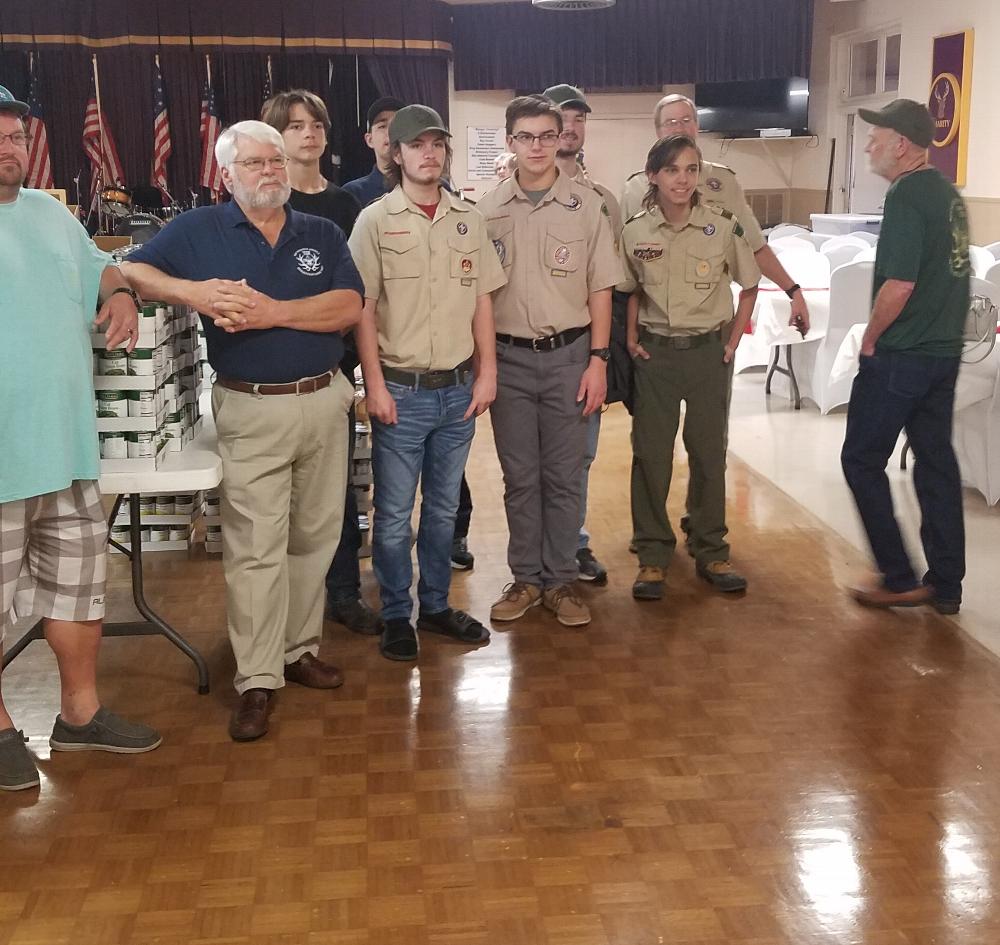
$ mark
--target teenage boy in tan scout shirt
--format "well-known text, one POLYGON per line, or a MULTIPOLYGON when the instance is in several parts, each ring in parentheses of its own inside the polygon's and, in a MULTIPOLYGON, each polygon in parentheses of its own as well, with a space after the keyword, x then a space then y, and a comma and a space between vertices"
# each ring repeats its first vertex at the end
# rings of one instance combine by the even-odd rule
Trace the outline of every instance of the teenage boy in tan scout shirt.
POLYGON ((479 205, 509 282, 495 297, 499 388, 491 412, 497 449, 505 480, 505 503, 509 528, 508 560, 514 579, 491 609, 492 620, 514 620, 541 602, 566 626, 579 626, 590 622, 589 610, 573 588, 578 572, 575 552, 580 522, 582 479, 589 416, 599 409, 606 395, 606 362, 609 352, 611 288, 622 275, 606 208, 599 194, 560 173, 554 162, 563 120, 557 107, 540 95, 515 98, 506 109, 507 146, 517 157, 517 172, 484 196, 479 205))
POLYGON ((628 304, 628 348, 635 361, 635 402, 633 418, 632 516, 640 567, 632 596, 645 600, 662 598, 664 574, 677 543, 665 509, 672 474, 673 446, 679 424, 681 400, 686 404, 684 438, 689 454, 691 489, 700 496, 699 506, 690 509, 689 541, 698 574, 722 592, 744 591, 747 582, 730 565, 725 512, 726 436, 728 418, 729 364, 754 307, 760 273, 739 223, 730 212, 702 205, 697 187, 701 156, 691 137, 676 136, 659 140, 648 153, 646 206, 624 226, 620 247, 629 277, 618 289, 633 293, 628 304), (744 289, 734 321, 731 285, 734 281, 744 289))
POLYGON ((450 162, 449 132, 435 110, 418 104, 399 109, 389 127, 392 163, 389 173, 392 191, 363 210, 348 242, 365 286, 365 306, 356 334, 373 432, 374 507, 373 567, 380 585, 384 626, 380 650, 390 660, 414 660, 419 652, 412 623, 411 519, 418 481, 422 494, 417 550, 420 569, 418 629, 443 634, 468 644, 486 643, 490 634, 478 620, 448 605, 451 548, 461 480, 475 429, 475 418, 489 407, 496 394, 496 354, 491 293, 507 281, 480 214, 469 204, 447 192, 438 184, 450 162))

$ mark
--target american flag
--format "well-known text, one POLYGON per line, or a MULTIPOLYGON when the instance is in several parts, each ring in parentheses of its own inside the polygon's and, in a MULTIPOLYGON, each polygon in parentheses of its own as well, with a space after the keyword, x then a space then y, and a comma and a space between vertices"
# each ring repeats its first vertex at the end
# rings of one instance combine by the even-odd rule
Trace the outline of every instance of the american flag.
POLYGON ((157 60, 154 65, 153 110, 153 152, 150 182, 161 190, 164 204, 170 201, 167 178, 167 162, 172 150, 168 112, 159 63, 157 60))
POLYGON ((27 131, 31 137, 28 158, 28 172, 24 185, 30 188, 47 189, 54 189, 54 179, 52 174, 50 156, 42 109, 37 90, 37 69, 32 61, 28 98, 29 112, 25 119, 27 131))
POLYGON ((93 203, 100 177, 103 187, 124 186, 124 174, 113 136, 106 117, 98 108, 94 78, 92 76, 90 95, 85 114, 82 141, 84 150, 91 164, 90 198, 93 203), (103 126, 103 147, 102 144, 102 124, 103 126), (99 168, 104 172, 99 175, 99 168))
POLYGON ((201 186, 209 189, 212 193, 213 199, 217 200, 223 189, 221 170, 215 156, 215 145, 221 131, 221 123, 213 89, 207 79, 203 87, 201 103, 200 134, 202 145, 202 152, 199 181, 201 186))
POLYGON ((263 101, 267 102, 273 95, 272 67, 271 58, 269 55, 267 59, 263 93, 263 101))

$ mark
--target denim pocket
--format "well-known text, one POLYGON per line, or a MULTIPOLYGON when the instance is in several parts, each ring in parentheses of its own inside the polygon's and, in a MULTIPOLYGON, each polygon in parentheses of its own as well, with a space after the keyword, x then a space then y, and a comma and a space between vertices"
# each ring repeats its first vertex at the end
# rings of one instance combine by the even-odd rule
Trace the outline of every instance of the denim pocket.
POLYGON ((907 356, 893 355, 889 366, 888 389, 891 394, 908 399, 915 399, 924 395, 928 388, 929 375, 928 366, 924 363, 922 358, 907 356))
POLYGON ((394 401, 398 404, 412 397, 416 394, 416 389, 410 386, 387 381, 386 386, 387 390, 394 401))

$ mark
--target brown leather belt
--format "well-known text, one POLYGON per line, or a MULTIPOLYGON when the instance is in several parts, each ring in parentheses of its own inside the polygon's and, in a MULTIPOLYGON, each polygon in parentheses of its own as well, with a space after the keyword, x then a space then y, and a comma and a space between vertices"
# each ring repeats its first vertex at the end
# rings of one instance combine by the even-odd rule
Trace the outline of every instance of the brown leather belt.
POLYGON ((324 374, 285 384, 257 384, 221 377, 217 377, 215 382, 224 388, 239 392, 260 395, 270 395, 309 394, 328 387, 337 373, 337 368, 324 374))

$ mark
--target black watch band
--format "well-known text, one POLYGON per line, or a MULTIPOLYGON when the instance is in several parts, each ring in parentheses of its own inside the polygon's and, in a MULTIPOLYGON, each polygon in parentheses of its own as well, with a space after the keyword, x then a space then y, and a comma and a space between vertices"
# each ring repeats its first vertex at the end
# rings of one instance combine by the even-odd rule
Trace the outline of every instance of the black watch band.
POLYGON ((142 304, 139 296, 132 288, 121 286, 114 289, 108 297, 108 301, 117 294, 127 294, 131 298, 135 305, 138 313, 142 308, 142 304))
POLYGON ((605 347, 603 348, 598 348, 590 349, 589 353, 591 357, 597 357, 607 363, 610 359, 610 347, 605 347))
POLYGON ((783 291, 789 299, 792 299, 796 291, 801 291, 801 287, 798 283, 794 283, 793 285, 783 291))

